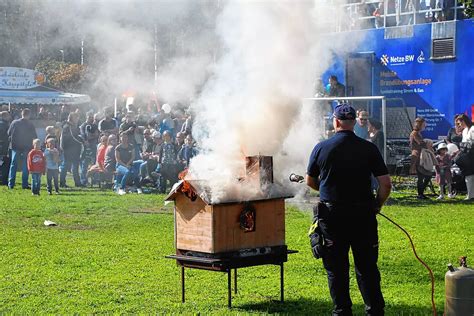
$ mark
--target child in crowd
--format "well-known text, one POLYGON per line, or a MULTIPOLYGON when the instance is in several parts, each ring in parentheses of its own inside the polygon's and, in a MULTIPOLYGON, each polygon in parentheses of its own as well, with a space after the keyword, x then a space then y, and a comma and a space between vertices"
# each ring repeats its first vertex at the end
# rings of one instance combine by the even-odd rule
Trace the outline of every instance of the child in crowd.
POLYGON ((56 138, 48 138, 46 141, 46 148, 44 154, 46 162, 46 166, 47 186, 48 194, 51 195, 52 193, 52 182, 54 182, 54 186, 56 194, 59 194, 58 178, 59 172, 59 168, 60 156, 59 151, 56 147, 56 138))
POLYGON ((41 150, 41 141, 38 139, 33 139, 33 149, 29 153, 27 159, 27 165, 28 169, 32 176, 32 195, 40 195, 41 177, 45 170, 45 158, 43 153, 41 150))
POLYGON ((91 177, 91 184, 98 183, 100 183, 100 179, 101 175, 105 170, 105 156, 108 145, 108 137, 104 135, 103 134, 100 138, 100 142, 97 148, 96 163, 89 168, 87 172, 87 177, 91 177))
POLYGON ((58 138, 56 134, 56 130, 54 126, 48 126, 45 128, 46 134, 45 139, 45 143, 51 138, 57 141, 58 139, 58 138))
POLYGON ((41 150, 44 152, 47 146, 46 143, 48 139, 53 138, 56 140, 57 140, 56 131, 54 126, 47 126, 45 129, 46 134, 45 137, 44 142, 41 147, 41 150))
POLYGON ((453 199, 454 195, 452 193, 452 180, 451 167, 452 163, 450 155, 448 153, 448 149, 446 143, 442 143, 438 145, 436 159, 438 163, 436 167, 435 166, 436 172, 436 179, 440 187, 440 194, 438 200, 444 199, 445 190, 447 185, 448 191, 448 197, 453 199))
POLYGON ((191 135, 190 134, 186 136, 185 141, 178 153, 178 158, 180 162, 184 165, 184 168, 188 168, 190 160, 197 155, 197 151, 195 147, 193 145, 193 139, 191 135))

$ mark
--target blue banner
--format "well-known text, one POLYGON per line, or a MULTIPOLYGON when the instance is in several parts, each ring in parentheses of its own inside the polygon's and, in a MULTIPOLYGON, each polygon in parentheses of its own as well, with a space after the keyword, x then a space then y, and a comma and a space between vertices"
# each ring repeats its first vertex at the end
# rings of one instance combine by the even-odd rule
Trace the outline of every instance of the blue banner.
MULTIPOLYGON (((365 39, 355 52, 369 52, 373 53, 372 76, 372 95, 385 95, 389 101, 387 107, 399 107, 403 104, 406 115, 412 118, 420 116, 426 119, 427 127, 423 134, 426 138, 437 139, 445 137, 449 129, 453 124, 454 116, 459 113, 465 113, 472 118, 474 109, 474 47, 474 20, 455 21, 456 30, 455 43, 455 58, 440 60, 432 59, 432 24, 413 25, 413 36, 391 39, 385 39, 385 29, 375 29, 363 31, 366 35, 365 39)), ((341 78, 347 78, 344 71, 350 65, 340 66, 351 61, 347 56, 340 56, 333 67, 329 69, 327 75, 334 73, 341 78)), ((342 33, 334 36, 341 36, 346 37, 347 33, 342 33)), ((388 138, 397 138, 397 136, 388 134, 388 138)), ((350 81, 345 85, 351 85, 350 81)))

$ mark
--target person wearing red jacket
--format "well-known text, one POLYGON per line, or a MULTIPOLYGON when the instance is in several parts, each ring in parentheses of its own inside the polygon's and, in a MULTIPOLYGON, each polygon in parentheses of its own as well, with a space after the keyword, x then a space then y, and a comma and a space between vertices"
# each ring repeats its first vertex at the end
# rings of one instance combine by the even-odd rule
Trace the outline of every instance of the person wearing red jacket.
POLYGON ((33 149, 29 153, 27 159, 27 165, 28 169, 32 176, 32 185, 31 187, 33 195, 40 195, 41 176, 44 174, 46 164, 44 155, 41 149, 41 141, 38 139, 33 139, 33 149))

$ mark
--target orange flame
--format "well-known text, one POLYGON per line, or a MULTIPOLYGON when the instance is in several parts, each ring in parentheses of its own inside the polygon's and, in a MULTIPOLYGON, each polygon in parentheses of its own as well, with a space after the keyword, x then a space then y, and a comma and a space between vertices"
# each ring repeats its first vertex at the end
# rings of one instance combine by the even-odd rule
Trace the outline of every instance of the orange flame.
POLYGON ((183 184, 181 187, 179 191, 192 200, 190 201, 195 201, 197 197, 197 195, 196 193, 190 184, 185 179, 186 176, 188 172, 188 169, 184 169, 180 174, 179 172, 178 178, 181 180, 183 180, 183 184))

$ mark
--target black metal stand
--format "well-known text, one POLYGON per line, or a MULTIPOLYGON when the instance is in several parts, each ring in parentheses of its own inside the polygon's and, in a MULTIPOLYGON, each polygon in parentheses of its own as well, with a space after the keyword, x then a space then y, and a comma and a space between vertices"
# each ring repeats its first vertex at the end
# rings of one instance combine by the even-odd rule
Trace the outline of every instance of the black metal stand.
POLYGON ((283 302, 284 300, 284 266, 282 262, 280 265, 280 301, 283 302))
POLYGON ((255 266, 271 264, 280 266, 280 301, 284 302, 284 264, 287 260, 287 255, 299 252, 294 250, 287 250, 283 253, 277 254, 270 254, 251 256, 239 258, 217 258, 197 257, 181 255, 170 255, 165 257, 169 259, 174 259, 181 268, 181 301, 185 303, 185 268, 193 268, 211 271, 223 272, 227 273, 228 303, 228 307, 232 308, 232 268, 234 271, 234 292, 236 295, 238 291, 237 284, 237 269, 240 268, 255 266))
POLYGON ((186 302, 185 301, 185 269, 183 265, 181 268, 181 281, 182 297, 182 303, 186 302))

